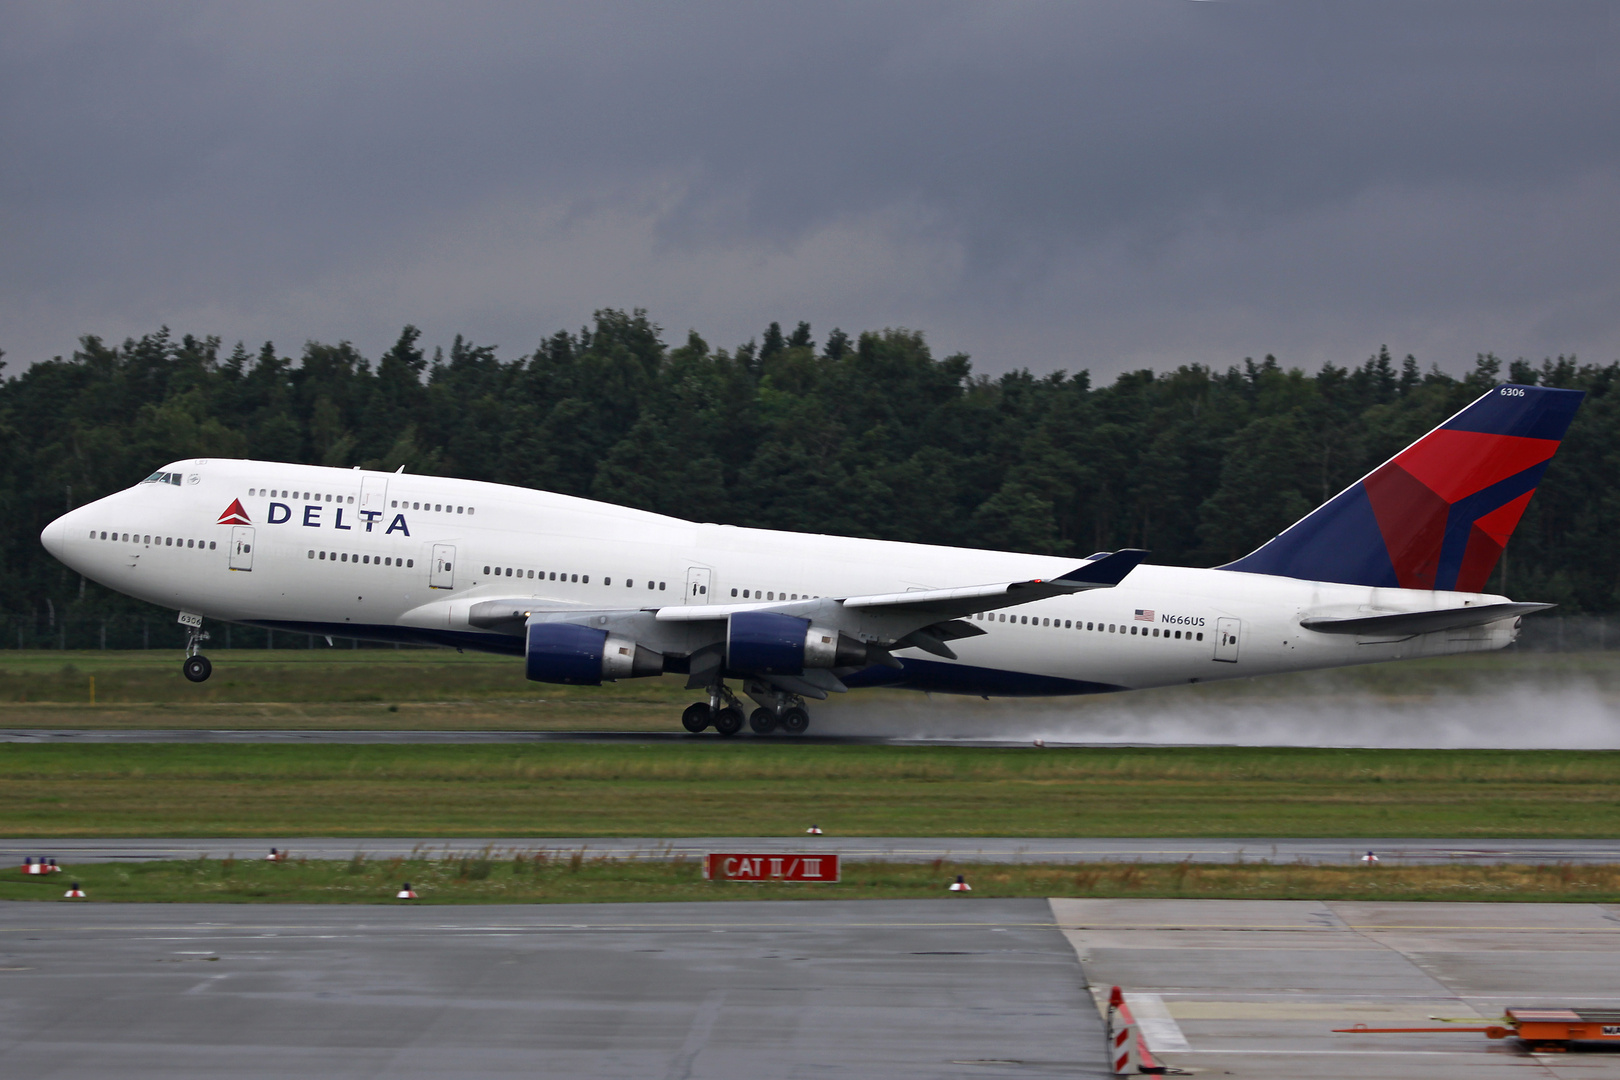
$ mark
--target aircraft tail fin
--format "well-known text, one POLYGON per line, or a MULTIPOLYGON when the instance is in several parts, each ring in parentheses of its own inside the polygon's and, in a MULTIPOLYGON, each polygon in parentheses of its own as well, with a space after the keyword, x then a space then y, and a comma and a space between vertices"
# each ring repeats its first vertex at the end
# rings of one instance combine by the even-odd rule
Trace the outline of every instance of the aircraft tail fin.
POLYGON ((1220 569, 1370 586, 1426 590, 1482 591, 1583 398, 1584 392, 1507 384, 1495 388, 1252 553, 1220 569))

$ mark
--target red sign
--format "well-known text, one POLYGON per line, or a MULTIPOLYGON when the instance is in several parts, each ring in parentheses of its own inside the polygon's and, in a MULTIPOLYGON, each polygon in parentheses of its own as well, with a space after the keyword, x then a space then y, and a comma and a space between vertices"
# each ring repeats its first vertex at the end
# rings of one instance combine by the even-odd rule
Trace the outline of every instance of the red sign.
POLYGON ((841 878, 838 854, 775 853, 768 854, 708 853, 704 863, 704 878, 713 880, 754 881, 838 882, 841 878))

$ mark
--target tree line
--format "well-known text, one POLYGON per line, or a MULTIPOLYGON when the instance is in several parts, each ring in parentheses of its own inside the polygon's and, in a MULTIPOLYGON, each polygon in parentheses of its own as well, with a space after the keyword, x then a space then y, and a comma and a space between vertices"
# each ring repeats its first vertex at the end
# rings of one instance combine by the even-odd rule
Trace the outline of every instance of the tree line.
POLYGON ((347 343, 306 342, 298 357, 161 330, 114 346, 87 335, 72 355, 36 363, 0 384, 0 568, 8 584, 0 613, 44 631, 62 617, 136 613, 143 606, 81 581, 42 551, 37 534, 57 513, 137 482, 166 462, 184 457, 242 457, 448 475, 553 490, 700 520, 741 525, 1069 555, 1136 545, 1164 564, 1215 565, 1248 552, 1502 379, 1586 390, 1589 395, 1489 587, 1584 613, 1620 608, 1620 497, 1613 482, 1620 431, 1620 364, 1582 364, 1572 357, 1504 363, 1487 353, 1461 378, 1383 350, 1361 362, 1306 372, 1268 357, 1232 365, 1132 371, 1097 386, 1087 371, 975 375, 967 355, 934 356, 921 333, 897 329, 815 337, 806 322, 787 333, 778 324, 736 349, 713 348, 695 332, 673 346, 643 311, 607 310, 578 332, 560 332, 513 360, 460 337, 430 355, 411 325, 374 361, 347 343))

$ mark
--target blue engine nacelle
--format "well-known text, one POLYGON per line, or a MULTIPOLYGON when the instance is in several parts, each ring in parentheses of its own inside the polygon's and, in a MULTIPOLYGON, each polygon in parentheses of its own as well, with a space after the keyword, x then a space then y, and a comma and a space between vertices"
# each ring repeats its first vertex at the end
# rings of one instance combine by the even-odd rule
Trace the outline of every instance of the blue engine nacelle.
POLYGON ((813 626, 810 620, 772 612, 750 611, 733 613, 728 619, 726 666, 734 671, 784 675, 800 675, 807 668, 862 667, 870 663, 867 644, 838 631, 813 626))
POLYGON ((604 630, 571 623, 531 623, 526 630, 526 678, 535 681, 580 685, 598 685, 605 680, 656 675, 663 672, 664 658, 662 654, 604 630))

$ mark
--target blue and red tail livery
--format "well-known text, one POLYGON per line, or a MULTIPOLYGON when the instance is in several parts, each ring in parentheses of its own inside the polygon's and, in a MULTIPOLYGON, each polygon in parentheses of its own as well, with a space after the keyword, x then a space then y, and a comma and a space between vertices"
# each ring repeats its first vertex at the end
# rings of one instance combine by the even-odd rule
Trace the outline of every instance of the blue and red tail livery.
POLYGON ((1424 590, 1482 591, 1584 396, 1583 392, 1510 384, 1498 386, 1265 545, 1222 569, 1349 584, 1424 590))

